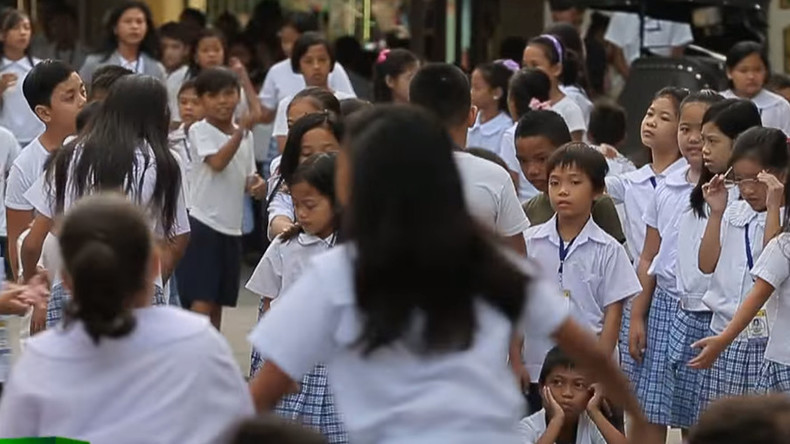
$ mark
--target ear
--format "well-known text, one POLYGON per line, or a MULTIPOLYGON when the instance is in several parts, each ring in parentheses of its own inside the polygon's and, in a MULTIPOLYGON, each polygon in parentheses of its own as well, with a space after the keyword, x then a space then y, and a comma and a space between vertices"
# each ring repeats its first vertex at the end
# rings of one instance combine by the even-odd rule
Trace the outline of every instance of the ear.
POLYGON ((553 66, 551 70, 554 77, 558 79, 560 78, 563 72, 563 66, 562 61, 560 61, 553 66))
POLYGON ((478 108, 474 105, 470 107, 470 109, 467 121, 467 125, 469 128, 473 127, 476 121, 477 116, 478 112, 478 108))
POLYGON ((393 89, 395 86, 395 82, 392 76, 388 75, 386 75, 385 78, 385 84, 386 84, 388 88, 393 89))
POLYGON ((499 100, 503 95, 504 93, 501 87, 497 87, 497 88, 493 90, 493 95, 495 100, 499 100))
POLYGON ((34 112, 41 121, 48 124, 51 120, 51 110, 49 107, 42 105, 37 105, 34 110, 34 112))

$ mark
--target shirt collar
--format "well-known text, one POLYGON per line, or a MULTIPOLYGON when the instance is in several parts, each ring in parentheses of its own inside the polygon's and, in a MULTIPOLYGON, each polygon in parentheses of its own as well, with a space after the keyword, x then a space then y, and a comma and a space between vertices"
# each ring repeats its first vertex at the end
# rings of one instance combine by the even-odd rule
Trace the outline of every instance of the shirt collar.
POLYGON ((509 128, 513 123, 512 119, 504 112, 500 112, 497 116, 485 123, 481 123, 481 115, 479 112, 474 125, 471 129, 474 130, 478 130, 485 136, 492 136, 505 129, 509 128))
POLYGON ((326 247, 330 247, 334 246, 336 240, 336 236, 337 235, 333 234, 328 237, 324 239, 319 237, 312 234, 307 233, 303 231, 297 237, 297 241, 300 245, 304 246, 308 246, 313 245, 320 243, 325 243, 326 247))
POLYGON ((695 184, 688 183, 687 174, 690 168, 688 164, 683 167, 675 170, 666 175, 664 182, 667 186, 678 187, 693 187, 695 184))
POLYGON ((122 57, 116 50, 115 54, 119 61, 120 66, 124 68, 128 69, 138 74, 143 73, 143 54, 139 53, 137 59, 133 61, 129 61, 122 57))
POLYGON ((640 183, 644 182, 656 177, 666 177, 675 171, 683 168, 687 165, 687 161, 681 157, 671 164, 661 173, 655 173, 650 163, 637 170, 628 174, 633 182, 640 183))
POLYGON ((25 56, 18 60, 14 61, 2 56, 2 67, 8 67, 14 65, 20 66, 26 70, 33 69, 28 56, 25 56))
MULTIPOLYGON (((591 215, 574 242, 572 248, 582 245, 589 240, 602 244, 607 242, 607 235, 593 220, 591 215)), ((560 239, 556 228, 557 224, 557 215, 555 213, 550 220, 540 226, 536 231, 533 237, 547 239, 556 246, 560 246, 560 239)))
POLYGON ((760 110, 774 106, 778 100, 785 100, 777 95, 763 88, 756 96, 751 99, 752 101, 760 110))

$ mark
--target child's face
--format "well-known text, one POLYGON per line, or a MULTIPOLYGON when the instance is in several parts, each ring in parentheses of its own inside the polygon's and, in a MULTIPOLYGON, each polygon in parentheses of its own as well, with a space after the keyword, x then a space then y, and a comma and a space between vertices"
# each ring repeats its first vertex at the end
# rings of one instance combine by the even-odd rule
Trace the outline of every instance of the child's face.
POLYGON ((548 192, 551 203, 558 216, 574 218, 590 214, 593 200, 600 194, 594 190, 592 182, 585 172, 575 166, 560 167, 556 168, 550 173, 548 183, 548 192))
POLYGON ((299 159, 299 163, 301 163, 313 154, 322 153, 339 152, 339 143, 332 132, 326 128, 322 127, 316 127, 306 132, 302 138, 300 155, 299 159))
POLYGON ((410 84, 412 80, 419 68, 419 64, 414 64, 409 66, 407 69, 397 76, 393 78, 388 77, 386 81, 389 88, 392 90, 393 102, 398 103, 409 103, 409 92, 410 84))
MULTIPOLYGON (((579 417, 586 409, 587 405, 591 398, 590 385, 582 373, 574 369, 558 367, 549 372, 544 385, 548 387, 553 397, 562 408, 565 415, 566 419, 574 419, 579 417)), ((548 408, 548 400, 543 400, 544 407, 548 408)))
POLYGON ((319 87, 326 88, 328 84, 328 77, 331 70, 331 59, 326 47, 322 44, 317 44, 310 47, 300 59, 300 70, 304 78, 307 87, 319 87))
POLYGON ((202 119, 204 114, 201 101, 198 96, 195 89, 186 89, 181 92, 178 97, 179 105, 179 112, 182 122, 188 126, 197 121, 202 119))
POLYGON ((549 139, 544 136, 531 136, 516 138, 516 153, 524 175, 531 184, 537 189, 542 192, 547 192, 548 173, 546 170, 546 162, 556 148, 549 139))
POLYGON ((224 48, 221 40, 216 37, 209 37, 199 40, 196 53, 196 62, 200 68, 205 69, 216 67, 222 65, 224 62, 224 48))
POLYGON ((702 156, 703 140, 701 132, 701 125, 702 119, 709 106, 707 104, 696 102, 691 102, 682 107, 678 129, 678 145, 682 154, 694 170, 699 170, 703 164, 702 156))
POLYGON ((321 110, 315 105, 314 101, 308 98, 301 98, 291 102, 287 115, 287 123, 289 128, 298 120, 308 114, 320 112, 321 110))
POLYGON ((471 96, 472 104, 480 109, 485 109, 497 106, 497 100, 493 97, 503 94, 500 89, 493 90, 478 69, 473 71, 471 78, 471 96))
POLYGON ((737 95, 749 98, 753 97, 761 91, 766 80, 767 74, 767 69, 759 54, 755 53, 746 57, 733 68, 726 72, 733 84, 733 88, 737 95))
POLYGON ((559 77, 562 73, 562 64, 560 63, 552 64, 548 57, 547 57, 545 49, 540 45, 533 44, 526 47, 523 54, 522 66, 526 68, 534 68, 539 69, 545 73, 551 80, 552 84, 556 84, 559 77))
POLYGON ((19 51, 23 51, 27 49, 30 43, 32 32, 31 24, 28 18, 23 18, 18 24, 6 32, 3 36, 3 43, 6 47, 15 49, 19 51))
MULTIPOLYGON (((742 158, 732 165, 733 169, 732 173, 735 180, 738 184, 739 191, 743 200, 747 201, 754 210, 760 212, 766 210, 766 202, 767 188, 765 184, 757 180, 758 174, 765 169, 762 165, 753 159, 749 158, 742 158)), ((774 174, 782 183, 784 178, 774 174)))
POLYGON ((284 26, 280 31, 279 35, 281 43, 281 47, 286 57, 290 58, 291 56, 293 47, 295 43, 301 35, 296 29, 290 26, 284 26))
POLYGON ((659 97, 652 102, 642 122, 641 129, 642 143, 653 151, 668 150, 677 150, 678 138, 678 116, 674 100, 666 97, 659 97))
POLYGON ((164 37, 161 40, 162 60, 161 60, 166 69, 170 71, 176 69, 182 65, 187 57, 188 47, 180 40, 164 37))
POLYGON ((305 181, 297 183, 290 187, 291 196, 293 200, 296 219, 306 232, 322 238, 328 237, 334 230, 334 211, 330 199, 326 196, 322 194, 314 187, 305 181))
POLYGON ((49 127, 53 127, 65 133, 72 134, 76 133, 76 118, 86 102, 86 94, 84 85, 79 75, 74 71, 67 79, 56 86, 52 94, 49 107, 37 107, 37 114, 45 123, 49 127))
POLYGON ((238 89, 234 87, 229 87, 217 92, 208 92, 200 97, 204 113, 207 118, 220 122, 231 122, 233 118, 235 110, 240 100, 240 94, 238 89))
POLYGON ((121 15, 115 27, 115 33, 119 42, 122 42, 128 45, 139 45, 143 40, 147 32, 147 26, 145 13, 140 8, 129 8, 121 15))
POLYGON ((716 124, 707 121, 702 127, 703 146, 702 151, 703 165, 710 171, 717 174, 724 173, 727 168, 732 151, 733 145, 733 140, 719 130, 716 124))

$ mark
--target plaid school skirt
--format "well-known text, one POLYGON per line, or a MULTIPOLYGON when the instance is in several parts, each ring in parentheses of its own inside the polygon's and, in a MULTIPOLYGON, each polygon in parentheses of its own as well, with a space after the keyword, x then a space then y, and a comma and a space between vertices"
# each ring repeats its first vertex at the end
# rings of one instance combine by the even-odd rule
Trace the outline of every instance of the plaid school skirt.
POLYGON ((790 394, 790 366, 768 360, 764 360, 761 371, 761 375, 758 382, 756 392, 765 394, 776 393, 790 394))
POLYGON ((646 350, 641 364, 638 368, 639 373, 635 385, 635 392, 648 422, 652 424, 667 425, 670 420, 672 392, 671 388, 666 385, 667 362, 671 330, 673 321, 679 308, 679 301, 672 295, 659 287, 655 289, 650 307, 646 326, 647 336, 646 350))
POLYGON ((627 301, 624 306, 618 342, 620 365, 621 369, 631 383, 633 389, 635 385, 639 374, 639 366, 629 353, 630 320, 633 298, 627 301))
MULTIPOLYGON (((721 398, 739 396, 756 393, 761 376, 763 367, 765 350, 768 338, 758 338, 760 339, 737 340, 725 349, 704 377, 701 400, 702 404, 702 410, 706 409, 709 404, 721 398)), ((716 335, 711 331, 708 335, 716 335)))
POLYGON ((333 396, 329 388, 326 367, 320 363, 310 372, 304 376, 298 393, 286 395, 275 408, 275 413, 282 417, 318 431, 332 444, 348 443, 348 437, 343 424, 339 417, 335 408, 333 396))
POLYGON ((696 312, 679 309, 670 328, 670 340, 667 360, 666 385, 672 388, 670 425, 671 427, 688 429, 698 421, 701 412, 700 395, 704 374, 708 370, 697 370, 689 367, 688 363, 699 351, 691 349, 691 345, 701 339, 707 337, 710 332, 711 312, 696 312))
MULTIPOLYGON (((52 288, 48 302, 47 309, 47 313, 46 326, 48 329, 53 327, 61 321, 66 304, 71 297, 63 282, 59 282, 52 288)), ((155 292, 153 301, 153 305, 167 305, 167 298, 165 298, 163 290, 159 285, 155 285, 155 292)))

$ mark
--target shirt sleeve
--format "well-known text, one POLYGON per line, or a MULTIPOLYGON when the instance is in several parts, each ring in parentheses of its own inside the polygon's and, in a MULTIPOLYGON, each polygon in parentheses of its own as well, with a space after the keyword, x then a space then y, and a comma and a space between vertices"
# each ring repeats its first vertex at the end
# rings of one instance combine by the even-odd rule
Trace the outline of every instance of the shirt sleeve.
POLYGON ((276 84, 275 75, 277 71, 270 70, 267 74, 259 94, 259 97, 263 106, 268 109, 274 110, 278 107, 276 84))
POLYGON ((759 257, 751 273, 755 278, 759 278, 767 282, 775 289, 780 287, 790 276, 790 234, 783 233, 769 242, 759 257))
POLYGON ((658 229, 658 216, 657 201, 656 199, 657 193, 651 193, 645 208, 645 212, 642 218, 646 225, 653 228, 658 229))
POLYGON ((282 136, 287 136, 288 132, 287 109, 293 97, 289 97, 282 100, 277 107, 276 114, 274 122, 272 135, 273 137, 282 136))
POLYGON ((9 173, 14 161, 21 151, 21 147, 20 145, 13 135, 9 133, 8 140, 5 142, 9 148, 7 154, 7 158, 5 164, 6 169, 5 174, 9 173))
POLYGON ((246 285, 246 288, 259 296, 271 299, 276 299, 280 294, 282 287, 283 264, 281 251, 282 245, 282 239, 278 238, 268 248, 258 264, 246 285))
POLYGON ((509 170, 516 172, 520 172, 521 167, 516 154, 514 136, 514 132, 510 131, 505 131, 501 138, 499 148, 499 155, 505 162, 509 170))
POLYGON ((542 435, 541 431, 536 429, 528 417, 523 419, 518 423, 517 428, 517 433, 519 434, 520 442, 523 444, 535 444, 539 440, 542 435))
POLYGON ((608 234, 613 237, 621 244, 625 243, 626 239, 622 227, 613 199, 605 195, 594 201, 592 209, 592 216, 595 223, 608 234))
POLYGON ((672 27, 672 31, 670 36, 670 40, 669 44, 674 47, 684 46, 694 41, 692 30, 689 24, 683 23, 674 22, 670 22, 672 27))
POLYGON ((606 190, 607 194, 611 197, 614 202, 618 204, 623 203, 625 194, 625 180, 620 176, 608 176, 605 178, 606 186, 606 190))
POLYGON ((579 131, 587 131, 587 125, 581 109, 572 99, 568 98, 570 100, 563 111, 562 115, 571 133, 579 131))
POLYGON ((29 371, 30 359, 25 353, 12 371, 9 379, 4 387, 3 395, 0 399, 0 438, 14 438, 38 436, 40 432, 38 425, 39 412, 36 406, 36 401, 29 393, 25 393, 25 385, 30 383, 26 381, 29 371))
POLYGON ((509 237, 521 233, 529 227, 529 222, 522 208, 511 179, 503 169, 499 168, 505 183, 500 187, 499 200, 499 207, 497 212, 496 223, 497 233, 505 237, 509 237))
POLYGON ((22 211, 28 211, 33 209, 33 207, 25 197, 25 193, 29 187, 30 184, 25 180, 25 176, 20 167, 15 162, 11 167, 8 175, 5 202, 5 206, 10 209, 22 211))
POLYGON ((189 131, 189 142, 201 160, 207 157, 218 153, 224 143, 220 143, 218 139, 214 135, 209 132, 209 128, 204 124, 194 125, 189 131))
POLYGON ((48 218, 53 219, 55 212, 55 197, 51 192, 55 190, 47 186, 46 176, 43 172, 38 179, 33 184, 24 194, 24 197, 36 212, 48 218))
POLYGON ((177 236, 185 234, 191 231, 186 204, 186 197, 185 195, 186 191, 182 184, 181 189, 177 196, 175 220, 172 228, 173 236, 177 236))
POLYGON ((336 62, 332 71, 329 76, 328 81, 329 85, 332 90, 346 93, 356 98, 356 93, 344 68, 341 64, 336 62))
POLYGON ((603 294, 597 295, 602 307, 606 307, 612 304, 629 298, 641 292, 642 288, 634 268, 629 259, 624 247, 620 245, 609 244, 608 248, 604 276, 601 288, 603 294))
POLYGON ((621 48, 623 48, 632 42, 633 36, 629 35, 628 30, 630 28, 628 23, 630 19, 628 15, 623 13, 614 13, 611 18, 604 37, 604 40, 621 48))

